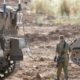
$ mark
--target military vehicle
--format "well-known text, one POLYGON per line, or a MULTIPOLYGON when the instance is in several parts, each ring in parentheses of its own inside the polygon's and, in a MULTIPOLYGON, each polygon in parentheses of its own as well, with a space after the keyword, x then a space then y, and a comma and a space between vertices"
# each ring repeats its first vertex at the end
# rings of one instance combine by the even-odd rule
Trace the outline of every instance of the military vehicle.
POLYGON ((73 43, 71 45, 71 60, 76 64, 80 66, 80 38, 76 39, 75 39, 73 43))
POLYGON ((24 36, 22 37, 18 35, 18 33, 19 25, 22 24, 22 15, 23 15, 21 11, 21 4, 20 0, 19 0, 19 4, 18 2, 17 6, 14 6, 10 5, 12 6, 7 5, 5 0, 4 1, 3 3, 0 7, 0 80, 2 80, 2 78, 4 78, 8 76, 13 72, 16 67, 17 64, 20 64, 20 61, 24 60, 23 59, 23 55, 22 50, 23 46, 24 48, 25 42, 24 36))

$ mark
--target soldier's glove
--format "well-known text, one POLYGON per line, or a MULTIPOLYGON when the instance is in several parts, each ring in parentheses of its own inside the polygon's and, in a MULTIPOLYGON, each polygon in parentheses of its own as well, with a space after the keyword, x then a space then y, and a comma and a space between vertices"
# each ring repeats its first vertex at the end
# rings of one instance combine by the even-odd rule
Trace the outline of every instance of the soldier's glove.
POLYGON ((57 62, 57 56, 54 57, 54 62, 57 62))

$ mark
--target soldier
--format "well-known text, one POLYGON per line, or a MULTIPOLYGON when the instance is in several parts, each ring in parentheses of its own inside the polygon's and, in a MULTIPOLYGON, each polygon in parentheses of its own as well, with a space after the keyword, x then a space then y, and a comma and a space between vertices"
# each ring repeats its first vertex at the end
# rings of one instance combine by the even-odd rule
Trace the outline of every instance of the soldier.
POLYGON ((69 57, 68 53, 70 49, 68 43, 65 41, 64 36, 60 36, 60 40, 59 45, 58 43, 56 48, 57 56, 57 69, 58 67, 57 72, 57 80, 60 80, 60 77, 62 69, 64 70, 65 79, 68 80, 68 67, 69 57))

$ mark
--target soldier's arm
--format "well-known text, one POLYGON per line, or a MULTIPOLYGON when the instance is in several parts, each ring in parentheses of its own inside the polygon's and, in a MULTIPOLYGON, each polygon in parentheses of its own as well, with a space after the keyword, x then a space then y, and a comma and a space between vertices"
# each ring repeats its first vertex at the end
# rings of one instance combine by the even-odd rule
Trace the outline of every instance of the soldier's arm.
POLYGON ((57 43, 56 49, 56 53, 59 53, 59 50, 58 45, 57 43))
POLYGON ((59 44, 57 44, 56 49, 56 55, 55 53, 56 57, 58 57, 59 51, 59 44))
POLYGON ((54 53, 56 53, 54 58, 54 62, 57 62, 58 52, 59 52, 58 49, 58 43, 56 47, 56 52, 54 53))

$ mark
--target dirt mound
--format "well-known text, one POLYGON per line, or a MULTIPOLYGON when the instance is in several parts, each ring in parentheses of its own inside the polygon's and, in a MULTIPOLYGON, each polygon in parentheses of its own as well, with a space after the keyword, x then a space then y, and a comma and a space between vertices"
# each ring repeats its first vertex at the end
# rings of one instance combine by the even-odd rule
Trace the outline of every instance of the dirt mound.
POLYGON ((38 34, 34 33, 35 34, 26 34, 26 38, 31 42, 38 41, 47 41, 48 39, 49 38, 45 35, 38 34))
MULTIPOLYGON (((60 35, 64 35, 66 38, 70 38, 80 34, 80 27, 79 26, 75 27, 77 26, 66 25, 68 26, 64 26, 59 29, 54 30, 56 31, 52 30, 50 31, 46 34, 40 33, 40 34, 35 32, 33 33, 28 33, 25 35, 29 42, 36 42, 41 41, 42 42, 46 42, 54 40, 58 40, 58 39, 60 35), (68 29, 68 27, 69 27, 69 28, 68 29)), ((45 28, 45 27, 44 26, 44 28, 45 28)))
POLYGON ((26 38, 27 38, 29 42, 35 42, 36 40, 36 42, 40 41, 43 42, 47 42, 51 40, 57 40, 58 39, 58 35, 56 34, 52 35, 50 34, 46 35, 42 34, 38 34, 34 33, 35 34, 26 34, 26 38))

